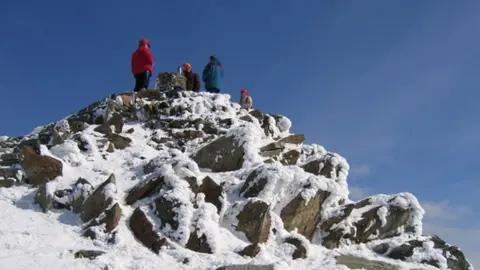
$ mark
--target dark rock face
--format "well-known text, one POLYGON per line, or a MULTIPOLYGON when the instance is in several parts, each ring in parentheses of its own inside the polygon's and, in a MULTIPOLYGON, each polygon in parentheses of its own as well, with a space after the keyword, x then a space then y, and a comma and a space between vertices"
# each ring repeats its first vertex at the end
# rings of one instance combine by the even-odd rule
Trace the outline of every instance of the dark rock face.
POLYGON ((97 217, 109 207, 113 203, 113 199, 108 197, 105 193, 106 187, 110 184, 115 185, 116 181, 115 182, 115 177, 112 173, 109 178, 96 189, 86 200, 83 205, 82 210, 80 217, 85 222, 97 217))
POLYGON ((240 194, 245 198, 249 198, 258 196, 260 193, 265 187, 268 181, 267 171, 271 169, 269 168, 271 167, 263 166, 256 169, 250 173, 240 191, 240 194))
POLYGON ((202 168, 208 168, 215 172, 221 172, 234 171, 239 169, 242 167, 243 163, 244 150, 233 137, 221 137, 207 145, 202 148, 193 156, 193 160, 202 168))
POLYGON ((238 251, 239 255, 243 256, 247 256, 252 258, 256 257, 261 250, 260 246, 256 243, 252 244, 247 246, 239 252, 238 251))
POLYGON ((314 197, 307 202, 302 198, 301 194, 300 194, 284 207, 281 211, 280 216, 283 219, 284 227, 287 231, 291 231, 297 229, 299 233, 306 237, 307 239, 311 240, 315 231, 317 225, 321 220, 321 211, 323 202, 330 196, 330 192, 319 190, 314 197))
POLYGON ((345 265, 351 269, 379 270, 397 270, 399 266, 389 264, 384 262, 372 260, 370 260, 363 258, 350 255, 341 255, 337 257, 336 256, 337 264, 345 265))
POLYGON ((252 243, 262 243, 267 241, 269 235, 271 224, 271 218, 268 204, 264 202, 260 201, 251 201, 246 204, 241 212, 237 215, 238 223, 236 230, 244 232, 248 240, 252 243))
POLYGON ((129 220, 129 225, 135 237, 141 242, 148 248, 154 252, 158 254, 161 248, 167 244, 167 240, 164 238, 162 238, 154 231, 152 223, 150 222, 144 212, 140 208, 136 208, 129 220))
POLYGON ((288 243, 293 245, 297 248, 296 249, 292 255, 292 258, 295 259, 303 259, 307 257, 307 250, 305 246, 303 245, 302 241, 298 239, 293 237, 290 237, 285 240, 285 243, 288 243))
POLYGON ((126 200, 127 205, 131 205, 135 203, 135 202, 151 195, 156 191, 159 191, 164 185, 164 177, 160 176, 155 178, 154 178, 138 184, 129 191, 126 200))
POLYGON ((43 212, 47 212, 49 210, 53 208, 53 199, 51 195, 52 194, 48 194, 46 186, 47 186, 47 182, 40 185, 34 198, 34 203, 39 204, 43 211, 43 212))
POLYGON ((63 164, 58 160, 49 156, 44 156, 38 155, 32 147, 28 146, 23 146, 22 150, 22 154, 23 158, 21 164, 26 173, 27 178, 29 183, 35 185, 39 185, 45 183, 54 179, 57 177, 62 175, 63 169, 63 164))
MULTIPOLYGON (((458 270, 469 270, 470 266, 463 253, 456 247, 448 244, 437 236, 436 235, 428 239, 433 242, 433 247, 436 249, 440 249, 444 257, 447 258, 447 264, 449 269, 458 270)), ((406 243, 392 248, 391 248, 388 243, 382 243, 372 248, 377 253, 381 254, 390 258, 403 261, 408 260, 412 261, 412 257, 414 254, 414 248, 420 248, 424 246, 424 241, 415 240, 411 240, 406 243)), ((428 264, 435 267, 439 267, 440 264, 441 263, 434 259, 427 260, 417 261, 420 263, 428 264)))
POLYGON ((341 171, 345 169, 340 164, 336 164, 335 161, 335 155, 329 153, 323 157, 319 160, 315 160, 308 163, 302 166, 303 169, 307 172, 317 175, 321 175, 331 179, 339 177, 341 171))
POLYGON ((106 252, 101 251, 91 250, 78 250, 74 255, 75 258, 87 258, 91 260, 95 259, 95 258, 104 254, 106 252))
POLYGON ((198 189, 198 193, 204 193, 205 195, 205 201, 209 203, 211 203, 216 206, 217 210, 217 214, 218 212, 219 214, 223 207, 223 199, 224 201, 226 195, 225 194, 222 187, 215 182, 214 180, 207 176, 203 180, 203 182, 198 189))

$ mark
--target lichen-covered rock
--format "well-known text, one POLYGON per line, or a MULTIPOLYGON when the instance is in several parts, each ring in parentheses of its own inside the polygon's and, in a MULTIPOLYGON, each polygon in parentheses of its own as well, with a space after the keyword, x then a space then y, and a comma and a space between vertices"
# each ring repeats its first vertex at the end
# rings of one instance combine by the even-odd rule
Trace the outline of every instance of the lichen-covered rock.
POLYGON ((243 162, 244 150, 239 144, 234 137, 227 137, 223 136, 210 143, 202 148, 192 157, 195 162, 202 168, 208 168, 212 170, 212 172, 224 172, 237 170, 242 168, 243 162))
POLYGON ((130 138, 126 137, 116 134, 112 133, 114 134, 111 134, 107 135, 108 141, 109 141, 114 145, 115 149, 117 149, 121 150, 126 148, 129 147, 132 141, 130 138))
POLYGON ((154 231, 154 227, 146 215, 140 208, 136 208, 129 220, 129 226, 133 233, 136 238, 141 242, 148 248, 154 252, 158 254, 161 248, 167 244, 167 239, 160 237, 158 233, 154 231))
POLYGON ((62 175, 63 170, 63 166, 62 162, 52 157, 48 156, 44 156, 37 154, 33 148, 29 146, 23 146, 21 150, 22 152, 22 157, 21 164, 26 173, 27 178, 29 183, 35 185, 39 185, 45 183, 54 179, 57 177, 62 175))
POLYGON ((323 202, 330 196, 330 192, 322 190, 318 190, 314 196, 307 201, 300 193, 281 210, 280 217, 283 219, 284 227, 287 231, 292 231, 296 229, 298 233, 304 235, 307 239, 311 240, 315 232, 316 227, 320 222, 322 218, 321 214, 323 202))
POLYGON ((239 231, 244 232, 247 239, 252 243, 262 243, 267 241, 269 236, 271 225, 271 219, 269 205, 263 201, 257 200, 250 200, 245 205, 241 211, 237 216, 238 221, 238 225, 236 225, 236 230, 239 231))

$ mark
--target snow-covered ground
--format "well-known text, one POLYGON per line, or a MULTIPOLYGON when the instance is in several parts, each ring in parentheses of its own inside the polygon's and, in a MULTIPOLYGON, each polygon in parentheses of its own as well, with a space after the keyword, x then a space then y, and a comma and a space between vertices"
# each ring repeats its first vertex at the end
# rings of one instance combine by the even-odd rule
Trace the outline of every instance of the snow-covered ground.
MULTIPOLYGON (((141 168, 154 158, 166 160, 159 170, 163 173, 174 172, 171 162, 173 150, 158 150, 151 142, 152 136, 168 136, 162 130, 146 129, 142 123, 130 122, 123 127, 124 132, 132 128, 135 132, 121 135, 132 139, 131 145, 125 149, 107 153, 105 149, 97 146, 102 136, 94 131, 95 124, 82 131, 83 139, 90 142, 88 151, 81 151, 73 139, 49 149, 42 144, 42 155, 49 155, 60 159, 63 164, 63 174, 48 184, 50 190, 66 189, 81 177, 86 179, 95 187, 104 182, 112 172, 116 178, 117 195, 122 209, 122 215, 115 244, 99 240, 91 240, 81 236, 81 227, 83 223, 77 214, 67 210, 52 210, 44 214, 39 206, 34 204, 33 198, 37 188, 25 185, 0 189, 0 268, 12 270, 21 269, 119 269, 215 269, 221 266, 233 264, 275 264, 277 269, 349 269, 336 263, 334 257, 340 254, 350 254, 398 265, 400 269, 437 269, 424 264, 410 263, 391 260, 374 253, 366 244, 350 245, 331 250, 317 244, 309 245, 307 259, 292 260, 293 246, 289 244, 282 244, 272 239, 260 245, 263 249, 255 258, 243 257, 234 252, 250 243, 221 224, 222 217, 207 209, 211 205, 202 203, 202 197, 198 195, 199 204, 206 208, 191 214, 211 213, 203 221, 202 229, 214 239, 215 254, 197 253, 177 245, 172 249, 162 250, 158 256, 141 244, 133 235, 128 226, 128 219, 137 205, 129 206, 124 201, 127 191, 140 182, 148 179, 141 168), (76 259, 73 254, 80 249, 105 251, 106 253, 94 259, 76 259)), ((203 94, 193 98, 184 100, 185 104, 180 105, 193 108, 189 117, 207 119, 212 117, 233 118, 235 122, 227 133, 243 132, 246 161, 242 169, 232 172, 215 173, 199 168, 195 164, 188 167, 199 179, 207 175, 216 180, 221 179, 229 186, 241 186, 253 167, 264 162, 258 154, 258 148, 272 141, 271 137, 262 136, 263 131, 255 120, 251 123, 242 123, 238 120, 246 111, 239 113, 238 104, 231 104, 228 95, 203 94), (227 109, 212 113, 209 106, 219 106, 227 109)), ((270 203, 273 208, 273 223, 277 222, 279 211, 295 195, 296 189, 313 176, 294 166, 271 166, 279 179, 271 182, 258 197, 270 203)), ((319 188, 336 193, 340 196, 348 196, 347 174, 334 181, 316 182, 319 188)), ((187 143, 185 153, 177 151, 177 159, 185 159, 181 162, 192 162, 186 155, 199 149, 201 143, 200 139, 187 143)), ((290 122, 285 117, 284 123, 274 128, 274 136, 285 136, 289 134, 290 122)), ((415 255, 430 258, 436 255, 431 246, 427 245, 415 255)), ((238 189, 233 188, 228 197, 227 207, 239 200, 238 189)), ((323 147, 316 145, 305 148, 325 154, 323 147)), ((379 208, 378 214, 381 219, 386 215, 384 208, 379 208)), ((403 242, 407 241, 400 236, 391 241, 403 242)), ((422 211, 419 207, 418 217, 420 226, 422 211)), ((280 235, 293 234, 281 230, 280 235)), ((398 204, 411 203, 399 200, 398 204)), ((308 162, 302 157, 298 162, 308 162)), ((0 140, 9 139, 1 136, 0 140)), ((309 196, 307 191, 303 196, 309 196)))

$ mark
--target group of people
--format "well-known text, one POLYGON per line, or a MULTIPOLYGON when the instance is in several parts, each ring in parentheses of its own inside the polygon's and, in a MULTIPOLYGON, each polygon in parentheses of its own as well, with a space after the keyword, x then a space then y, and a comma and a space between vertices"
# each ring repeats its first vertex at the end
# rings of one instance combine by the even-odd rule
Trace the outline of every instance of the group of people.
MULTIPOLYGON (((135 85, 134 92, 137 92, 148 89, 148 86, 153 73, 154 59, 152 54, 150 51, 150 42, 146 39, 141 39, 137 48, 133 54, 131 60, 131 65, 132 73, 135 79, 135 85)), ((223 67, 220 61, 216 56, 211 55, 208 64, 204 67, 202 75, 202 80, 204 83, 206 91, 212 93, 219 93, 221 88, 221 84, 223 77, 223 67)), ((193 72, 191 64, 186 63, 181 66, 181 73, 186 77, 186 90, 191 90, 199 93, 201 85, 199 75, 193 72)), ((240 104, 243 109, 252 109, 253 101, 247 90, 243 89, 241 91, 240 104)))

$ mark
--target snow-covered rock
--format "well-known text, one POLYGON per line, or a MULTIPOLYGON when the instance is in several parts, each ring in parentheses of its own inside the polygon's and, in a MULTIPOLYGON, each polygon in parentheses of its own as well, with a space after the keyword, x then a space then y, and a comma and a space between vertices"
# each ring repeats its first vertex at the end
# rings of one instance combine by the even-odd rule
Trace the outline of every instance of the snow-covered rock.
POLYGON ((130 93, 118 94, 94 103, 76 113, 49 125, 39 127, 24 137, 0 137, 0 217, 3 224, 22 224, 32 219, 36 230, 27 233, 10 231, 0 224, 0 235, 15 233, 19 236, 0 237, 0 245, 5 256, 15 256, 13 249, 22 252, 41 247, 41 255, 20 265, 7 262, 7 269, 19 269, 23 266, 47 268, 48 263, 57 261, 65 269, 154 269, 161 265, 168 269, 251 269, 244 265, 254 265, 259 269, 344 269, 348 267, 361 267, 368 269, 472 269, 460 250, 436 237, 423 236, 422 231, 423 209, 412 194, 374 195, 358 202, 350 201, 347 178, 350 166, 345 158, 316 144, 305 144, 304 134, 290 134, 292 123, 286 116, 241 109, 239 104, 230 101, 230 95, 205 93, 143 91, 134 96, 130 93), (43 235, 51 236, 53 230, 63 235, 58 240, 70 242, 45 245, 43 235), (93 260, 76 260, 86 256, 93 260))

